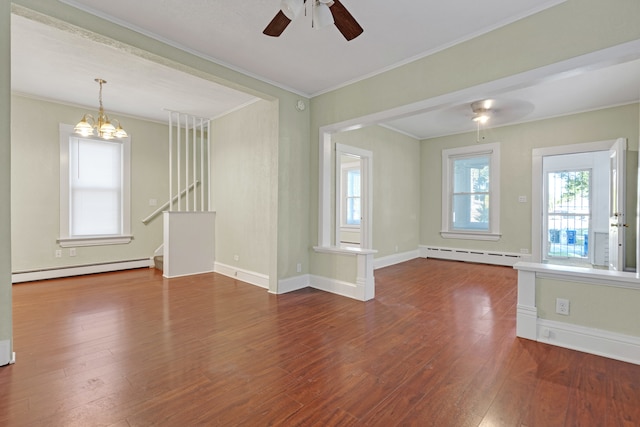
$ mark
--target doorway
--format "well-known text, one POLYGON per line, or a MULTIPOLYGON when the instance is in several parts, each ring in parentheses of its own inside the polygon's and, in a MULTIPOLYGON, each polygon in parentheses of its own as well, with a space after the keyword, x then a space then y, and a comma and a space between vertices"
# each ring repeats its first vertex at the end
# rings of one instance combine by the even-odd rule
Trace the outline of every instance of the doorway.
POLYGON ((371 249, 371 204, 372 200, 371 193, 371 174, 372 152, 367 150, 336 143, 335 168, 335 246, 343 248, 350 248, 371 249))
MULTIPOLYGON (((617 171, 618 167, 624 168, 624 162, 617 162, 614 169, 611 158, 623 158, 627 142, 623 139, 537 149, 533 151, 532 230, 532 253, 534 262, 539 262, 596 268, 623 269, 624 257, 624 233, 617 234, 611 243, 610 206, 624 206, 624 190, 616 191, 612 178, 612 170, 616 176, 624 175, 624 171, 617 171), (612 259, 616 265, 611 265, 612 259)), ((622 220, 625 214, 618 212, 622 220)))
MULTIPOLYGON (((543 205, 545 206, 543 225, 545 229, 543 233, 547 238, 544 253, 544 259, 549 262, 588 267, 592 267, 594 250, 592 220, 592 196, 594 192, 592 178, 592 169, 584 169, 546 171, 544 176, 545 198, 543 205), (589 236, 593 245, 589 246, 589 236)), ((577 155, 566 155, 544 160, 566 161, 570 163, 572 158, 577 155)))
POLYGON ((349 154, 343 154, 339 159, 339 164, 336 169, 339 173, 336 174, 338 181, 336 192, 339 196, 337 203, 338 214, 336 220, 338 230, 337 241, 339 247, 360 247, 361 241, 362 203, 361 178, 362 160, 360 156, 349 154))

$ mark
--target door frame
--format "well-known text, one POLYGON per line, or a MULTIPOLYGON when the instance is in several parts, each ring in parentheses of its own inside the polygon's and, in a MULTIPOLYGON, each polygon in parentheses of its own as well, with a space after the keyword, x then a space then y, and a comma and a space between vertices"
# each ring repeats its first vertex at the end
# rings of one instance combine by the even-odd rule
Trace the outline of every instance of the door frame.
POLYGON ((623 271, 626 264, 626 234, 624 228, 627 227, 626 196, 626 162, 627 140, 624 138, 618 138, 609 150, 610 163, 609 206, 610 213, 609 244, 609 269, 614 270, 623 271), (618 212, 612 212, 616 207, 618 212))
POLYGON ((599 151, 609 151, 618 139, 610 140, 566 145, 550 147, 538 148, 532 150, 532 193, 531 197, 532 205, 531 239, 532 245, 532 249, 531 258, 532 262, 542 263, 543 217, 543 211, 542 200, 544 188, 543 187, 543 157, 556 155, 571 154, 599 151))
POLYGON ((357 156, 360 160, 361 192, 361 213, 360 236, 360 249, 372 249, 372 227, 371 214, 373 210, 372 204, 373 198, 372 187, 372 169, 373 155, 372 151, 350 146, 343 144, 335 143, 335 209, 334 232, 334 246, 340 246, 340 241, 339 237, 340 231, 340 190, 342 170, 341 169, 341 156, 346 155, 357 156))

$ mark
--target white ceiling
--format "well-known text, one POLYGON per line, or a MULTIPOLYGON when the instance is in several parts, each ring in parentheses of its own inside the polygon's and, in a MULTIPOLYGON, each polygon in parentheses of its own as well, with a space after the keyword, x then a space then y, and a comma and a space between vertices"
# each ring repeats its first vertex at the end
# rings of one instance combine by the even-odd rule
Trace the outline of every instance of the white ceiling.
MULTIPOLYGON (((307 97, 319 94, 438 51, 562 2, 533 0, 500 0, 441 2, 406 0, 341 0, 364 29, 364 34, 348 43, 334 27, 313 30, 310 17, 304 16, 291 23, 279 39, 266 36, 261 32, 278 10, 279 0, 230 1, 226 0, 111 0, 61 0, 66 3, 234 69, 307 97)), ((156 120, 166 120, 164 109, 178 110, 204 117, 215 117, 254 101, 255 97, 141 58, 70 32, 14 15, 12 21, 12 88, 15 92, 95 108, 98 86, 92 79, 99 77, 109 81, 103 90, 106 111, 156 120)), ((582 70, 565 78, 551 78, 507 92, 482 94, 496 100, 493 126, 636 102, 640 95, 640 62, 636 54, 610 66, 582 70)), ((472 130, 470 103, 465 102, 398 119, 386 119, 380 123, 421 139, 472 130)))

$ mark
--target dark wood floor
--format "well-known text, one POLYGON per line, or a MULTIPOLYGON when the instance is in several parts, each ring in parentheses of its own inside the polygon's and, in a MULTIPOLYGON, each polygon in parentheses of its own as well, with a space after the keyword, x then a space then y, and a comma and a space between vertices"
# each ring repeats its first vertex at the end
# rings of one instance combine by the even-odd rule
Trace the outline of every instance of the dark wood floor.
POLYGON ((197 426, 201 425, 374 426, 640 426, 640 366, 620 362, 515 338, 516 273, 509 268, 420 259, 376 271, 376 300, 365 303, 309 289, 275 297, 264 290, 214 274, 167 280, 154 270, 148 269, 14 285, 14 341, 18 363, 0 369, 0 426, 197 426))

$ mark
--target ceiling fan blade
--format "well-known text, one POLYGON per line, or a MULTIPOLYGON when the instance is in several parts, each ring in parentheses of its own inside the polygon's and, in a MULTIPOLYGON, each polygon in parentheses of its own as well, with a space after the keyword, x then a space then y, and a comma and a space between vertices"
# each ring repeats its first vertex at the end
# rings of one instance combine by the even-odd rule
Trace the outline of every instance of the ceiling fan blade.
POLYGON ((280 36, 286 28, 292 21, 280 10, 275 16, 272 20, 263 31, 263 34, 274 37, 280 36))
POLYGON ((346 39, 349 41, 359 36, 364 30, 345 7, 339 0, 333 0, 333 2, 328 4, 331 12, 334 18, 335 24, 338 29, 346 39))

